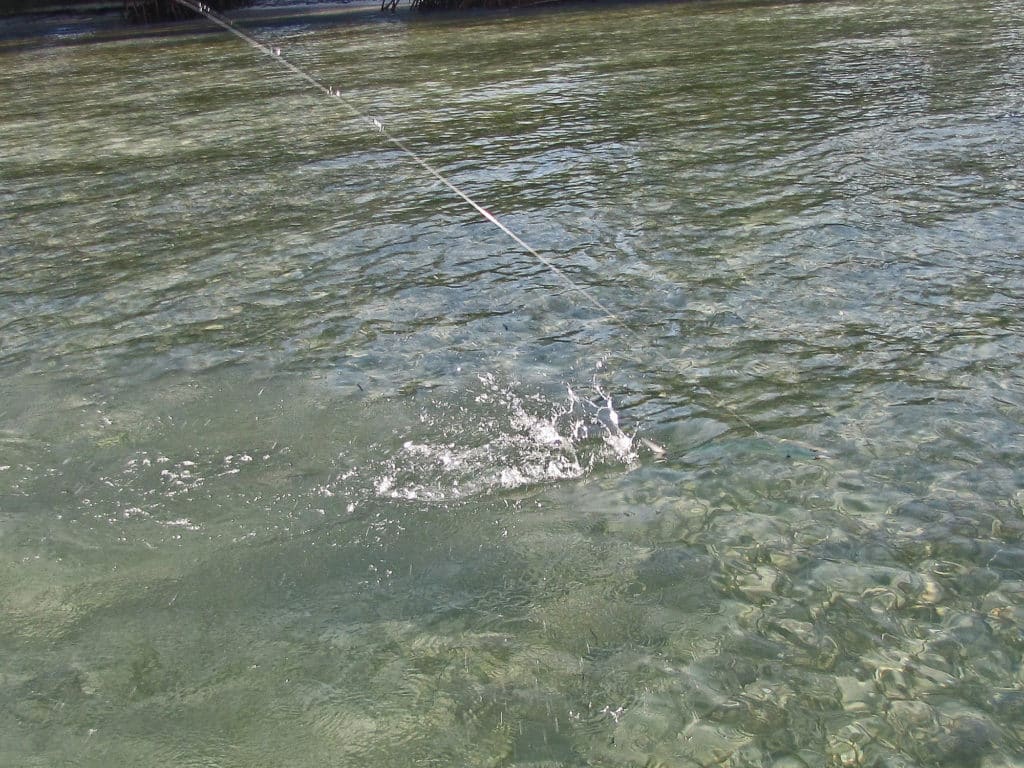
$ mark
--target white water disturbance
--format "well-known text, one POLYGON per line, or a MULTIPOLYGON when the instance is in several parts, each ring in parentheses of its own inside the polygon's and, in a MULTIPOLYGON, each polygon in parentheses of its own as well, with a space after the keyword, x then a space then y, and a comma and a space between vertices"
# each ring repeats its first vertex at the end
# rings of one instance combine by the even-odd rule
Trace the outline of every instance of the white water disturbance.
POLYGON ((451 410, 441 405, 420 415, 428 434, 410 436, 375 472, 374 487, 377 497, 438 502, 467 498, 487 493, 582 477, 600 465, 633 467, 638 459, 634 438, 621 430, 611 398, 602 392, 603 404, 578 395, 569 387, 565 401, 556 403, 539 395, 523 397, 510 386, 499 384, 490 373, 479 377, 482 388, 470 405, 451 410))

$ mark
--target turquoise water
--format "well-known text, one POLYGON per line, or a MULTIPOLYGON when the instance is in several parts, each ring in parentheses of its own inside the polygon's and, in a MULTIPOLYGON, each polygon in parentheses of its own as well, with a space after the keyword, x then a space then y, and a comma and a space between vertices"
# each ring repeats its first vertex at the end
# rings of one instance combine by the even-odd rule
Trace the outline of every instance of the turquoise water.
POLYGON ((971 5, 930 0, 776 5, 652 4, 432 19, 304 10, 239 16, 240 26, 374 116, 496 214, 586 292, 574 291, 348 111, 237 39, 200 25, 129 38, 76 22, 0 48, 0 228, 0 764, 16 766, 1020 766, 1024 739, 1024 451, 1021 319, 1024 306, 1024 7, 1006 0, 971 5))

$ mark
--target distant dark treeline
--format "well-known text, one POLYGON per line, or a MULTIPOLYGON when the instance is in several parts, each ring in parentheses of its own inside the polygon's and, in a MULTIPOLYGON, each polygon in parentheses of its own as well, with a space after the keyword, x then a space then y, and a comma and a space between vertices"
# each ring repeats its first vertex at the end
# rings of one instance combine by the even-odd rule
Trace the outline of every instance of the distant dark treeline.
MULTIPOLYGON (((114 10, 121 10, 128 20, 143 23, 151 21, 185 18, 194 14, 172 0, 0 0, 0 15, 64 12, 106 12, 114 10)), ((399 0, 395 5, 422 11, 517 7, 554 3, 560 0, 399 0)), ((226 11, 246 5, 259 4, 258 0, 202 0, 206 4, 218 11, 226 11)), ((392 0, 385 0, 385 5, 392 7, 392 0)), ((340 0, 325 0, 325 2, 337 2, 340 0)))
MULTIPOLYGON (((22 14, 76 12, 86 13, 114 11, 122 11, 129 20, 146 22, 152 20, 185 18, 194 14, 171 0, 0 0, 0 16, 22 14)), ((224 11, 250 4, 245 0, 202 0, 205 4, 218 11, 224 11)))
POLYGON ((0 0, 0 15, 7 15, 33 13, 44 13, 70 10, 88 12, 96 10, 106 10, 120 6, 122 0, 108 0, 104 2, 97 0, 54 0, 49 2, 45 0, 0 0))
MULTIPOLYGON (((152 21, 180 19, 192 17, 196 14, 184 6, 172 0, 124 0, 124 16, 127 21, 135 23, 147 23, 152 21)), ((221 12, 251 4, 245 0, 201 0, 204 4, 216 11, 221 12)))

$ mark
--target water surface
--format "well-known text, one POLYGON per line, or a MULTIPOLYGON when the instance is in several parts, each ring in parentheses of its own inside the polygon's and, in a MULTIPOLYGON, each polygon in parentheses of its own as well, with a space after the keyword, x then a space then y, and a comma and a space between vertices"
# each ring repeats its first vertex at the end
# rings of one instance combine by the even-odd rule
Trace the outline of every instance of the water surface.
POLYGON ((245 21, 247 30, 372 114, 500 217, 613 315, 602 312, 368 128, 363 120, 234 37, 187 26, 170 36, 124 39, 59 33, 0 53, 0 228, 0 765, 297 766, 341 765, 1016 766, 1024 746, 1024 452, 1021 318, 1024 307, 1024 7, 1012 0, 972 4, 927 0, 761 6, 661 4, 420 20, 353 14, 330 24, 303 14, 245 21))

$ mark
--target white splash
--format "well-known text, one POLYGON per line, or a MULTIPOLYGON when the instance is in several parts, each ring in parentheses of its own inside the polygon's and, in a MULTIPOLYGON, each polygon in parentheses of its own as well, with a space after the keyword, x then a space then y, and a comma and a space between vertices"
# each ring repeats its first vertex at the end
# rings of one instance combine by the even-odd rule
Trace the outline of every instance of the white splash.
POLYGON ((434 403, 436 410, 422 412, 419 422, 440 432, 444 440, 407 439, 377 472, 374 487, 377 496, 397 499, 434 501, 453 500, 488 492, 580 478, 599 465, 616 464, 632 468, 637 460, 634 438, 623 431, 611 396, 595 384, 596 400, 580 396, 569 386, 564 403, 537 396, 520 396, 509 386, 501 386, 490 373, 478 377, 483 389, 473 399, 474 407, 458 409, 454 416, 444 404, 434 403))

